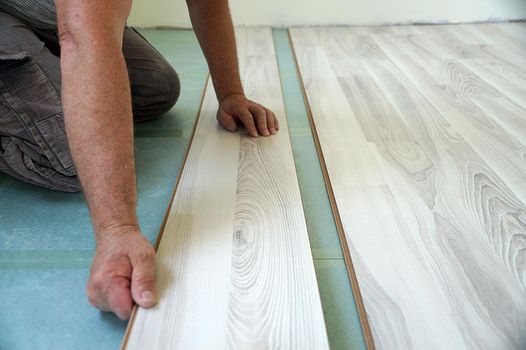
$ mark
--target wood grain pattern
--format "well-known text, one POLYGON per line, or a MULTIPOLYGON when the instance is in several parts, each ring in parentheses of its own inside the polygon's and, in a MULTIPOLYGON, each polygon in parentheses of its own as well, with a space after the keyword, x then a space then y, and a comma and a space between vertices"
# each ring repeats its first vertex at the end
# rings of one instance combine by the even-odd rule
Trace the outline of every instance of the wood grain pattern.
POLYGON ((472 73, 467 74, 459 61, 445 59, 438 56, 433 60, 422 60, 417 53, 418 49, 402 38, 395 38, 377 36, 376 39, 384 50, 388 52, 398 68, 402 70, 407 77, 457 130, 461 130, 464 138, 492 167, 522 201, 526 203, 526 147, 512 136, 477 104, 477 100, 489 98, 504 98, 494 88, 472 73))
POLYGON ((323 317, 285 116, 270 29, 237 30, 241 72, 246 94, 272 109, 280 120, 280 132, 273 137, 253 139, 222 130, 216 122, 217 101, 210 81, 207 88, 195 133, 158 249, 158 286, 161 300, 156 307, 148 310, 138 309, 123 345, 125 349, 209 349, 213 348, 252 349, 284 348, 289 349, 326 349, 328 345, 323 317))
MULTIPOLYGON (((526 347, 526 212, 524 153, 524 126, 521 106, 508 98, 509 85, 496 83, 477 74, 467 62, 496 62, 482 49, 482 35, 464 38, 454 35, 456 26, 425 26, 421 27, 353 28, 309 28, 291 29, 291 35, 323 154, 329 154, 326 164, 376 346, 382 349, 521 349, 526 347), (365 58, 355 54, 348 44, 357 40, 354 36, 367 37, 376 43, 374 53, 365 58), (364 150, 361 162, 356 162, 353 150, 343 147, 338 135, 354 135, 363 133, 357 144, 364 150), (339 134, 332 134, 336 122, 330 116, 348 111, 346 118, 359 121, 340 125, 339 134), (331 105, 320 103, 339 89, 344 96, 331 105), (327 90, 317 88, 329 82, 336 85, 327 90), (355 174, 378 172, 370 177, 355 174), (346 129, 356 123, 360 130, 346 129)), ((507 83, 524 89, 520 82, 507 75, 507 83)), ((506 61, 498 63, 510 67, 506 61)))

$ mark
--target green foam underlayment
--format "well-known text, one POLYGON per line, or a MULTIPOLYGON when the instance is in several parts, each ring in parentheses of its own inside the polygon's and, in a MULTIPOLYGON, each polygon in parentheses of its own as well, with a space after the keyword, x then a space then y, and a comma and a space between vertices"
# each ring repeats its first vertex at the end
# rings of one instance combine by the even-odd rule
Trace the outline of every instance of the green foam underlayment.
MULTIPOLYGON (((102 349, 118 349, 127 324, 119 320, 113 314, 100 312, 89 305, 85 295, 85 288, 94 247, 94 242, 86 206, 81 195, 61 193, 40 189, 0 174, 0 293, 3 301, 0 313, 0 350, 33 349, 102 349)), ((182 92, 176 107, 160 119, 135 126, 135 143, 139 197, 138 214, 144 234, 153 242, 156 238, 190 138, 208 73, 207 67, 194 34, 189 30, 167 31, 144 30, 143 33, 180 73, 182 92)))
POLYGON ((331 349, 366 349, 357 311, 347 273, 335 224, 330 207, 329 199, 326 191, 322 173, 310 128, 299 79, 297 73, 292 50, 286 30, 273 30, 274 42, 279 68, 285 106, 295 161, 311 246, 314 258, 317 277, 331 349))
MULTIPOLYGON (((102 313, 90 306, 85 296, 85 284, 88 276, 94 245, 87 209, 81 195, 61 193, 40 189, 0 174, 0 293, 3 301, 0 313, 0 350, 33 349, 118 349, 127 324, 109 313, 102 313)), ((336 349, 365 349, 364 343, 341 251, 309 125, 286 30, 274 30, 274 37, 291 137, 300 185, 331 348, 336 349)), ((155 241, 190 138, 208 73, 205 61, 192 30, 143 30, 141 31, 178 71, 182 87, 181 97, 174 109, 158 120, 135 125, 139 201, 138 212, 143 231, 150 241, 155 241)))

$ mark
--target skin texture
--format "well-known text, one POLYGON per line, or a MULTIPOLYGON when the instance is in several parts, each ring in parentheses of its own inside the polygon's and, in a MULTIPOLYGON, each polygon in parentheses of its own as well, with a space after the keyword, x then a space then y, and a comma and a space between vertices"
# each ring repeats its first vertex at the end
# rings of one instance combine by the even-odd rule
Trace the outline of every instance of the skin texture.
POLYGON ((191 21, 196 34, 210 69, 214 86, 220 105, 217 117, 220 124, 228 130, 235 131, 238 123, 244 125, 250 136, 255 137, 259 135, 268 136, 275 133, 280 128, 273 112, 255 102, 249 100, 244 96, 239 73, 233 27, 227 0, 187 0, 191 21))
MULTIPOLYGON (((124 58, 122 54, 122 35, 131 6, 131 0, 56 0, 61 50, 62 100, 70 149, 81 181, 92 219, 96 241, 96 250, 87 287, 87 296, 93 306, 105 311, 113 311, 120 319, 129 319, 134 302, 143 307, 151 307, 157 302, 155 287, 155 250, 140 231, 137 221, 136 208, 137 197, 133 145, 133 126, 130 88, 124 58)), ((187 0, 188 6, 195 31, 208 63, 220 105, 217 115, 218 122, 228 130, 235 131, 238 124, 243 124, 252 137, 273 135, 279 128, 274 113, 253 101, 246 99, 240 81, 235 48, 235 39, 227 1, 221 0, 187 0)))

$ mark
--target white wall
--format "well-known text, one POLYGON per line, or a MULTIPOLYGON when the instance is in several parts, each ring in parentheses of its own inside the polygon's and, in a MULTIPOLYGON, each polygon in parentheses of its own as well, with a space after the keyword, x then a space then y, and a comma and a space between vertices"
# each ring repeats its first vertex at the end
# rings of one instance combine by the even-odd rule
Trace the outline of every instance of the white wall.
MULTIPOLYGON (((428 23, 493 21, 526 18, 526 0, 230 0, 230 7, 236 25, 258 26, 256 25, 279 26, 343 24, 359 25, 413 23, 423 22, 428 23)), ((132 12, 128 24, 143 27, 165 26, 180 27, 190 27, 185 0, 134 0, 132 12)))

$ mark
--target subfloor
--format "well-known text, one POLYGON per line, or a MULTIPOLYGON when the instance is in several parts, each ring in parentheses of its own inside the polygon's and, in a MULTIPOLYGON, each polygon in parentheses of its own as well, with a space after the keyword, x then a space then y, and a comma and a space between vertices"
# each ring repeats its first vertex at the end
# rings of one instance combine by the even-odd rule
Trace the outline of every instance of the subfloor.
MULTIPOLYGON (((0 349, 117 349, 121 343, 127 324, 108 313, 102 313, 90 307, 84 291, 94 247, 94 243, 86 206, 80 194, 65 194, 42 190, 0 174, 0 294, 4 300, 0 317, 0 349)), ((286 112, 309 234, 331 349, 364 349, 365 345, 347 273, 308 120, 287 30, 274 30, 273 35, 280 72, 286 112)), ((157 121, 136 125, 136 149, 139 195, 139 216, 143 232, 153 243, 156 238, 189 142, 208 74, 206 65, 193 32, 186 30, 143 30, 142 32, 158 50, 162 52, 179 73, 183 90, 179 101, 173 110, 157 121)))

